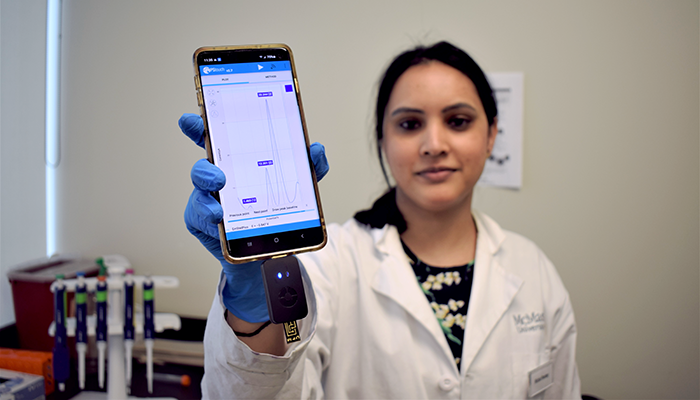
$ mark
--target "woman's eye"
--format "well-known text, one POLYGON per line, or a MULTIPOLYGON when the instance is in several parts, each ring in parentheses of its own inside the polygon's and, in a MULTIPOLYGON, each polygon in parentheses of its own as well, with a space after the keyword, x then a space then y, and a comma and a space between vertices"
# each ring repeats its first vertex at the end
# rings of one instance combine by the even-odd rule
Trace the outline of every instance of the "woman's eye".
POLYGON ((471 121, 471 119, 463 117, 453 117, 448 120, 448 123, 453 129, 462 130, 466 129, 469 125, 471 121))
POLYGON ((421 127, 420 121, 416 120, 404 120, 399 123, 399 125, 402 129, 412 131, 410 130, 415 130, 421 127))

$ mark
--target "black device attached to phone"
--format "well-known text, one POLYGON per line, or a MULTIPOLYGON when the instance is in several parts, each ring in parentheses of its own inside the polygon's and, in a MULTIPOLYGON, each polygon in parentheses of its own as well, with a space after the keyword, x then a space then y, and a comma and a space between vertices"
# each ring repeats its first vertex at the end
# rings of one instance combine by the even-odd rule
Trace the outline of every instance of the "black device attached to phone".
POLYGON ((298 259, 292 255, 280 258, 273 258, 266 261, 261 265, 261 270, 266 293, 268 310, 271 322, 276 324, 285 323, 285 334, 288 343, 300 340, 296 321, 307 316, 308 311, 301 272, 298 259))

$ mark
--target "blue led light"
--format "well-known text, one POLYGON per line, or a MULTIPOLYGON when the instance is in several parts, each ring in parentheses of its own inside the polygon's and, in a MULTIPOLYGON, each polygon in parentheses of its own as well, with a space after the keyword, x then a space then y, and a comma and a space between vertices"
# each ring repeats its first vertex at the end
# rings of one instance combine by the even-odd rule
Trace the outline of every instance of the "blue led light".
POLYGON ((281 279, 282 277, 282 273, 280 272, 279 271, 277 275, 278 279, 281 279))

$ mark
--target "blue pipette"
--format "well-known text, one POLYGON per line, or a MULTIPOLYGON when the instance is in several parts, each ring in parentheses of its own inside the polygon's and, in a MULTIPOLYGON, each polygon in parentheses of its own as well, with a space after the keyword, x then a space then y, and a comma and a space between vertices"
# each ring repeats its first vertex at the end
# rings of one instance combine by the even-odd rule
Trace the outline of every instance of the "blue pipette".
POLYGON ((65 323, 66 311, 65 307, 66 301, 66 296, 65 287, 63 281, 64 275, 60 274, 56 276, 57 280, 57 284, 55 288, 54 297, 54 301, 55 311, 54 315, 55 323, 55 329, 53 355, 53 369, 54 379, 58 384, 59 389, 62 393, 65 389, 65 383, 68 379, 70 375, 70 367, 69 354, 67 346, 67 336, 65 323))
POLYGON ((152 393, 153 389, 153 358, 154 336, 154 296, 153 283, 151 277, 147 276, 143 284, 144 323, 144 338, 147 354, 147 380, 149 393, 152 393))
POLYGON ((108 294, 106 278, 103 267, 98 278, 96 294, 97 302, 97 321, 96 338, 98 350, 98 380, 100 388, 104 388, 105 368, 105 355, 107 344, 107 300, 108 294))
POLYGON ((77 322, 76 337, 76 347, 78 354, 79 389, 84 389, 85 385, 85 359, 87 347, 87 289, 84 276, 86 274, 82 271, 77 273, 78 281, 76 287, 75 299, 76 305, 76 318, 77 322))
POLYGON ((126 368, 126 377, 127 393, 129 393, 130 389, 132 373, 132 352, 134 340, 133 306, 134 296, 134 290, 133 269, 126 269, 125 284, 124 290, 125 296, 124 333, 125 354, 126 368))

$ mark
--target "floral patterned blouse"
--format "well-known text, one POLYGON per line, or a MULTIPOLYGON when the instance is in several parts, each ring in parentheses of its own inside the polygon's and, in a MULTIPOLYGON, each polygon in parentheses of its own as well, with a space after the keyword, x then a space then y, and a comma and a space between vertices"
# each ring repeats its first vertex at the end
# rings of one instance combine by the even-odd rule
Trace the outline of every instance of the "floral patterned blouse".
POLYGON ((412 266, 418 282, 428 300, 445 335, 459 371, 466 320, 473 279, 474 261, 462 266, 444 268, 427 265, 415 256, 411 250, 402 242, 404 250, 412 266))

